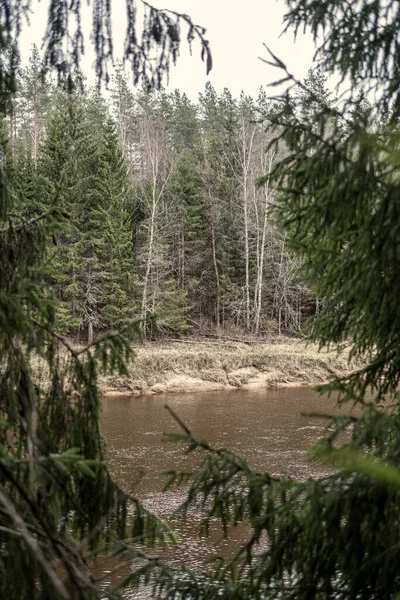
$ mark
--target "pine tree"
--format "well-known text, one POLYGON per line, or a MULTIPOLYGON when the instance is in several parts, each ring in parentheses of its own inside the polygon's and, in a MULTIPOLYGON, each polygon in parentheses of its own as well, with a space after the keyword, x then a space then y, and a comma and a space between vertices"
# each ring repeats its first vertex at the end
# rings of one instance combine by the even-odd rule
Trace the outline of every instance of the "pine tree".
POLYGON ((328 80, 326 75, 324 74, 320 65, 309 69, 308 74, 301 86, 297 86, 292 93, 292 97, 294 101, 295 109, 301 122, 308 127, 312 125, 318 129, 318 123, 321 117, 323 118, 325 107, 330 107, 333 103, 332 94, 327 85, 328 80))
POLYGON ((137 140, 136 131, 137 127, 136 118, 136 113, 137 107, 133 92, 129 86, 126 72, 124 70, 123 65, 118 63, 116 66, 112 79, 113 86, 111 90, 112 114, 117 124, 121 143, 130 173, 132 174, 138 160, 136 144, 137 140))

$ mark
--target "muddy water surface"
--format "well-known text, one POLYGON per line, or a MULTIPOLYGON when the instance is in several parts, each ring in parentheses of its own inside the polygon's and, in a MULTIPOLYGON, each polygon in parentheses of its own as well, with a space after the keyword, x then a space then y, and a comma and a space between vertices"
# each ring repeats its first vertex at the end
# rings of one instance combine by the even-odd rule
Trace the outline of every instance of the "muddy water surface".
MULTIPOLYGON (((191 566, 200 565, 209 553, 230 554, 246 536, 246 528, 237 528, 229 540, 225 540, 218 529, 212 532, 211 539, 195 539, 195 522, 182 523, 172 516, 183 497, 183 491, 177 490, 162 492, 162 479, 153 473, 168 469, 178 469, 187 470, 191 465, 179 444, 162 443, 163 432, 180 431, 178 426, 164 407, 167 402, 198 439, 206 440, 215 446, 229 448, 243 454, 253 468, 269 472, 274 475, 286 473, 301 479, 322 474, 325 467, 310 460, 307 455, 308 448, 323 434, 325 421, 300 414, 318 412, 333 412, 335 403, 332 399, 321 397, 309 388, 289 388, 273 390, 243 390, 231 392, 209 392, 205 393, 139 397, 105 397, 103 404, 102 431, 107 443, 108 458, 114 475, 149 508, 170 522, 182 539, 180 552, 191 566)), ((144 592, 140 598, 152 597, 144 592)))

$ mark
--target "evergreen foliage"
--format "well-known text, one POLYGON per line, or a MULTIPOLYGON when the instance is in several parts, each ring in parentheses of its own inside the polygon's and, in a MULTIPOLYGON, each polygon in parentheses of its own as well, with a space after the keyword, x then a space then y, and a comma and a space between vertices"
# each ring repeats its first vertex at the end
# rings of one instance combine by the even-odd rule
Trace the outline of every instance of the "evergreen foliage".
POLYGON ((51 197, 58 188, 59 202, 71 215, 71 227, 69 233, 59 238, 57 247, 53 249, 53 259, 57 272, 55 288, 61 303, 60 326, 64 331, 78 331, 82 329, 89 340, 93 339, 93 332, 116 328, 134 316, 133 282, 132 235, 129 217, 132 192, 126 165, 114 126, 106 110, 97 100, 62 94, 58 100, 58 107, 53 113, 39 158, 38 171, 43 190, 42 199, 51 197))
MULTIPOLYGON (((92 575, 87 561, 91 551, 101 549, 105 557, 116 540, 128 537, 152 543, 169 535, 168 530, 133 498, 113 482, 104 463, 103 445, 99 432, 100 400, 96 384, 98 369, 126 371, 126 361, 131 354, 130 343, 120 334, 110 334, 79 350, 74 349, 69 342, 55 331, 56 313, 54 300, 42 292, 43 279, 47 273, 47 239, 62 233, 67 214, 55 204, 32 220, 6 215, 4 200, 1 206, 3 213, 0 234, 0 340, 2 356, 0 378, 0 482, 0 591, 3 598, 87 598, 116 597, 112 591, 101 590, 92 575)), ((119 548, 133 558, 144 553, 125 543, 119 548)))
MULTIPOLYGON (((142 83, 149 87, 160 87, 172 64, 176 63, 184 31, 186 35, 186 40, 190 47, 195 39, 201 45, 201 59, 205 62, 207 74, 212 68, 211 52, 203 27, 194 24, 188 15, 173 11, 157 9, 143 0, 126 0, 127 25, 124 48, 124 58, 131 66, 134 84, 142 83)), ((74 84, 75 75, 81 72, 80 66, 85 50, 85 37, 82 27, 82 17, 81 2, 71 3, 66 0, 49 0, 48 5, 48 13, 47 26, 44 32, 44 53, 43 70, 56 70, 59 82, 69 87, 74 84)), ((11 0, 5 0, 0 13, 1 23, 0 52, 8 51, 2 60, 0 82, 1 102, 0 111, 9 106, 15 91, 19 60, 18 40, 24 25, 28 20, 31 2, 22 3, 11 0)), ((112 19, 112 3, 107 0, 92 1, 92 34, 90 39, 95 51, 95 70, 99 84, 109 81, 109 69, 113 59, 113 45, 111 25, 112 19)))
POLYGON ((182 289, 186 291, 189 305, 191 305, 191 318, 197 319, 201 311, 200 298, 204 297, 204 275, 208 267, 206 263, 209 256, 207 249, 207 237, 203 182, 201 176, 201 150, 199 146, 201 142, 200 124, 196 107, 183 95, 176 91, 171 98, 172 115, 170 123, 172 139, 176 154, 176 166, 171 188, 171 193, 174 198, 181 230, 177 232, 174 253, 177 258, 176 263, 177 279, 182 289))
POLYGON ((43 138, 52 103, 53 84, 43 73, 43 62, 37 47, 33 46, 28 66, 19 70, 17 82, 17 93, 13 99, 13 113, 15 124, 15 130, 13 134, 13 142, 18 152, 29 152, 36 163, 40 144, 43 138))
POLYGON ((320 65, 315 68, 309 69, 308 74, 301 86, 297 86, 292 95, 293 102, 297 110, 298 118, 308 126, 314 121, 314 127, 318 127, 321 116, 323 120, 325 109, 333 104, 332 95, 327 86, 327 78, 320 65), (314 97, 310 99, 310 91, 314 97))
POLYGON ((13 118, 3 120, 9 131, 16 176, 14 192, 26 217, 37 215, 55 195, 54 183, 58 185, 59 202, 73 217, 68 231, 52 240, 51 254, 57 276, 51 280, 59 302, 58 317, 61 330, 83 340, 114 326, 132 316, 163 315, 158 327, 153 323, 146 326, 153 337, 184 333, 190 327, 237 327, 256 334, 276 328, 279 332, 298 331, 315 309, 302 280, 295 276, 296 262, 287 251, 287 245, 277 232, 269 207, 274 195, 274 187, 266 194, 256 188, 256 179, 275 162, 274 152, 264 152, 269 136, 262 131, 270 110, 264 94, 256 101, 244 96, 237 102, 226 89, 220 96, 209 84, 196 105, 177 91, 170 94, 131 90, 121 64, 116 67, 110 108, 115 121, 123 162, 116 156, 116 166, 108 170, 101 157, 105 144, 105 125, 110 111, 101 95, 78 87, 70 94, 62 95, 42 73, 42 65, 37 49, 33 48, 29 67, 21 70, 13 103, 13 118), (116 186, 117 179, 125 193, 110 200, 110 211, 105 206, 108 187, 116 186), (84 209, 80 199, 89 187, 92 200, 84 209), (246 203, 243 194, 243 157, 246 161, 246 203), (104 208, 108 213, 109 233, 101 213, 104 208), (120 241, 109 246, 105 240, 107 236, 120 241), (114 286, 116 303, 111 302, 110 286, 114 286), (167 310, 172 310, 176 317, 168 319, 167 310), (242 152, 243 138, 250 146, 242 152))
MULTIPOLYGON (((59 333, 59 306, 48 284, 58 267, 64 276, 68 260, 83 279, 83 264, 100 275, 104 283, 102 303, 94 308, 111 325, 125 322, 125 334, 138 335, 138 321, 126 322, 127 315, 118 299, 131 285, 129 274, 122 280, 121 269, 130 268, 127 250, 130 239, 125 224, 124 204, 130 196, 125 167, 111 121, 106 118, 99 139, 92 137, 84 100, 65 94, 48 125, 47 138, 42 149, 38 170, 28 143, 13 162, 14 118, 13 98, 17 87, 18 39, 28 5, 6 0, 0 9, 0 110, 2 114, 0 137, 0 526, 0 597, 12 600, 31 599, 120 598, 119 590, 105 589, 92 573, 91 564, 97 558, 134 562, 157 560, 143 552, 143 547, 175 540, 168 528, 112 480, 104 460, 104 448, 99 430, 100 400, 97 385, 98 371, 127 373, 127 362, 132 354, 130 343, 123 333, 108 333, 78 350, 59 333), (102 226, 103 235, 99 245, 89 225, 102 226), (7 137, 5 116, 11 114, 11 144, 7 137), (51 245, 57 242, 66 252, 57 254, 51 245), (84 247, 79 244, 78 228, 86 238, 84 247)), ((143 45, 137 44, 134 18, 135 2, 129 2, 130 18, 127 53, 133 57, 134 76, 152 84, 177 56, 179 15, 170 16, 147 5, 143 45), (153 41, 164 50, 152 76, 146 75, 148 52, 153 41)), ((79 3, 73 4, 57 0, 50 4, 46 43, 45 65, 56 68, 59 76, 72 88, 71 72, 78 66, 83 47, 79 3), (69 39, 72 55, 64 54, 68 12, 76 16, 76 36, 69 39)), ((98 78, 104 77, 104 61, 110 57, 110 2, 94 4, 94 32, 98 78)), ((211 59, 202 29, 193 27, 188 16, 183 17, 191 36, 201 37, 209 65, 211 59)), ((82 318, 78 309, 67 318, 82 318)), ((66 291, 74 300, 76 291, 72 289, 66 291)))
POLYGON ((351 356, 366 362, 362 369, 323 388, 357 410, 348 415, 326 416, 326 434, 313 451, 313 456, 335 467, 327 476, 302 482, 253 471, 242 456, 197 440, 189 429, 175 416, 183 431, 168 438, 185 444, 187 452, 200 452, 204 458, 200 469, 192 473, 168 473, 167 487, 184 483, 190 486, 180 514, 189 519, 192 510, 202 511, 201 530, 206 533, 217 518, 224 533, 243 520, 250 525, 248 541, 234 557, 219 557, 214 568, 200 574, 183 567, 171 571, 157 566, 155 588, 163 597, 218 598, 275 598, 305 600, 397 598, 400 591, 399 568, 399 389, 400 370, 398 333, 400 329, 398 297, 399 240, 398 81, 397 39, 400 27, 395 3, 358 3, 307 2, 288 1, 287 23, 312 32, 317 40, 323 40, 317 54, 328 71, 335 72, 363 89, 350 90, 343 108, 338 109, 317 92, 311 77, 304 83, 295 81, 281 61, 272 55, 271 61, 291 83, 298 86, 318 108, 318 128, 314 119, 301 118, 290 94, 285 95, 271 117, 276 135, 271 147, 284 145, 285 153, 260 183, 278 186, 275 213, 291 247, 302 262, 304 278, 324 303, 322 312, 314 322, 310 338, 324 347, 351 347, 351 356), (379 87, 380 96, 368 107, 362 93, 379 87))
MULTIPOLYGON (((18 30, 19 5, 5 16, 0 35, 0 108, 13 110, 1 119, 0 148, 0 594, 8 598, 116 598, 117 590, 101 589, 91 570, 91 558, 117 555, 122 561, 146 560, 127 580, 134 585, 155 576, 155 589, 164 597, 221 598, 394 598, 398 591, 398 387, 400 376, 398 349, 397 267, 398 177, 397 21, 393 19, 393 6, 348 3, 342 13, 339 4, 290 1, 286 21, 296 27, 304 22, 316 36, 328 19, 330 26, 321 69, 311 70, 305 82, 295 82, 279 59, 271 58, 296 89, 271 107, 262 92, 257 102, 243 95, 238 101, 226 90, 219 96, 209 84, 195 106, 178 93, 131 92, 122 69, 117 70, 113 95, 114 124, 102 99, 74 85, 73 74, 79 65, 79 25, 71 64, 62 50, 68 9, 79 15, 79 4, 52 3, 44 68, 53 63, 69 91, 55 91, 43 77, 40 58, 34 53, 31 68, 17 76, 18 53, 12 42, 18 30), (131 355, 130 339, 141 332, 136 316, 158 316, 145 324, 146 335, 182 335, 190 321, 212 320, 217 327, 233 323, 257 334, 272 315, 290 330, 302 329, 305 313, 314 314, 314 297, 322 298, 323 310, 312 326, 311 337, 323 346, 352 344, 351 356, 369 361, 362 370, 328 387, 359 407, 359 414, 327 419, 327 434, 315 452, 337 469, 324 479, 301 482, 254 472, 241 456, 197 440, 182 423, 183 433, 172 438, 205 455, 199 472, 169 475, 168 485, 187 483, 190 491, 180 513, 188 519, 193 508, 204 511, 203 532, 218 517, 225 533, 243 519, 250 525, 249 541, 234 558, 221 558, 216 569, 201 574, 165 565, 144 552, 142 545, 175 540, 171 532, 109 478, 99 428, 100 401, 96 385, 98 369, 126 372, 126 361, 131 355), (335 69, 365 89, 350 95, 340 110, 326 89, 325 74, 335 69), (378 23, 381 36, 371 35, 364 55, 360 53, 358 20, 371 32, 368 18, 378 23), (383 91, 373 106, 366 103, 364 94, 378 83, 383 91), (79 350, 63 334, 73 335, 88 344, 79 350), (389 64, 383 64, 379 44, 384 45, 389 64), (121 327, 125 335, 109 332, 121 327), (395 408, 386 410, 388 398, 395 408)), ((178 50, 178 20, 189 23, 189 32, 200 37, 210 68, 208 49, 201 29, 191 28, 187 17, 158 11, 146 5, 144 38, 141 44, 131 27, 127 52, 133 60, 135 80, 156 85, 178 50), (147 59, 153 43, 162 50, 153 70, 147 59)), ((111 50, 108 26, 109 4, 95 3, 97 76, 107 78, 106 63, 111 50)), ((136 3, 128 2, 132 17, 136 3)))

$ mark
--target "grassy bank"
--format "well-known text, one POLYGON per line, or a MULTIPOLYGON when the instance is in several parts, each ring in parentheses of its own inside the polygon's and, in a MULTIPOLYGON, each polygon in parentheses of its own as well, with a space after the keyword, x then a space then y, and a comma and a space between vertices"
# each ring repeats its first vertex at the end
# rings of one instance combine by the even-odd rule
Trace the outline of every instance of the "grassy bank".
POLYGON ((104 394, 145 394, 191 392, 242 388, 299 385, 307 385, 325 382, 335 377, 349 373, 355 367, 349 365, 347 353, 321 352, 316 346, 306 345, 303 341, 289 339, 255 343, 206 341, 168 342, 147 343, 137 348, 136 359, 130 368, 129 377, 110 376, 101 378, 100 385, 104 394))

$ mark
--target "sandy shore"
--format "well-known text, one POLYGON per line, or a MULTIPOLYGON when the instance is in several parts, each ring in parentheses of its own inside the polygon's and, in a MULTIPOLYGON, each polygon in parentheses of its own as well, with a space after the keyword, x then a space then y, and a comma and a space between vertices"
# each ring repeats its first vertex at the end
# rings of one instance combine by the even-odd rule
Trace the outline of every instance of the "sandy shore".
POLYGON ((177 343, 169 342, 148 343, 136 348, 136 360, 131 364, 129 377, 113 376, 101 377, 99 382, 102 393, 106 395, 155 394, 226 390, 284 386, 303 386, 323 383, 336 377, 350 373, 356 366, 349 364, 347 354, 321 351, 315 346, 297 340, 285 339, 253 344, 211 341, 198 343, 189 341, 177 343))

